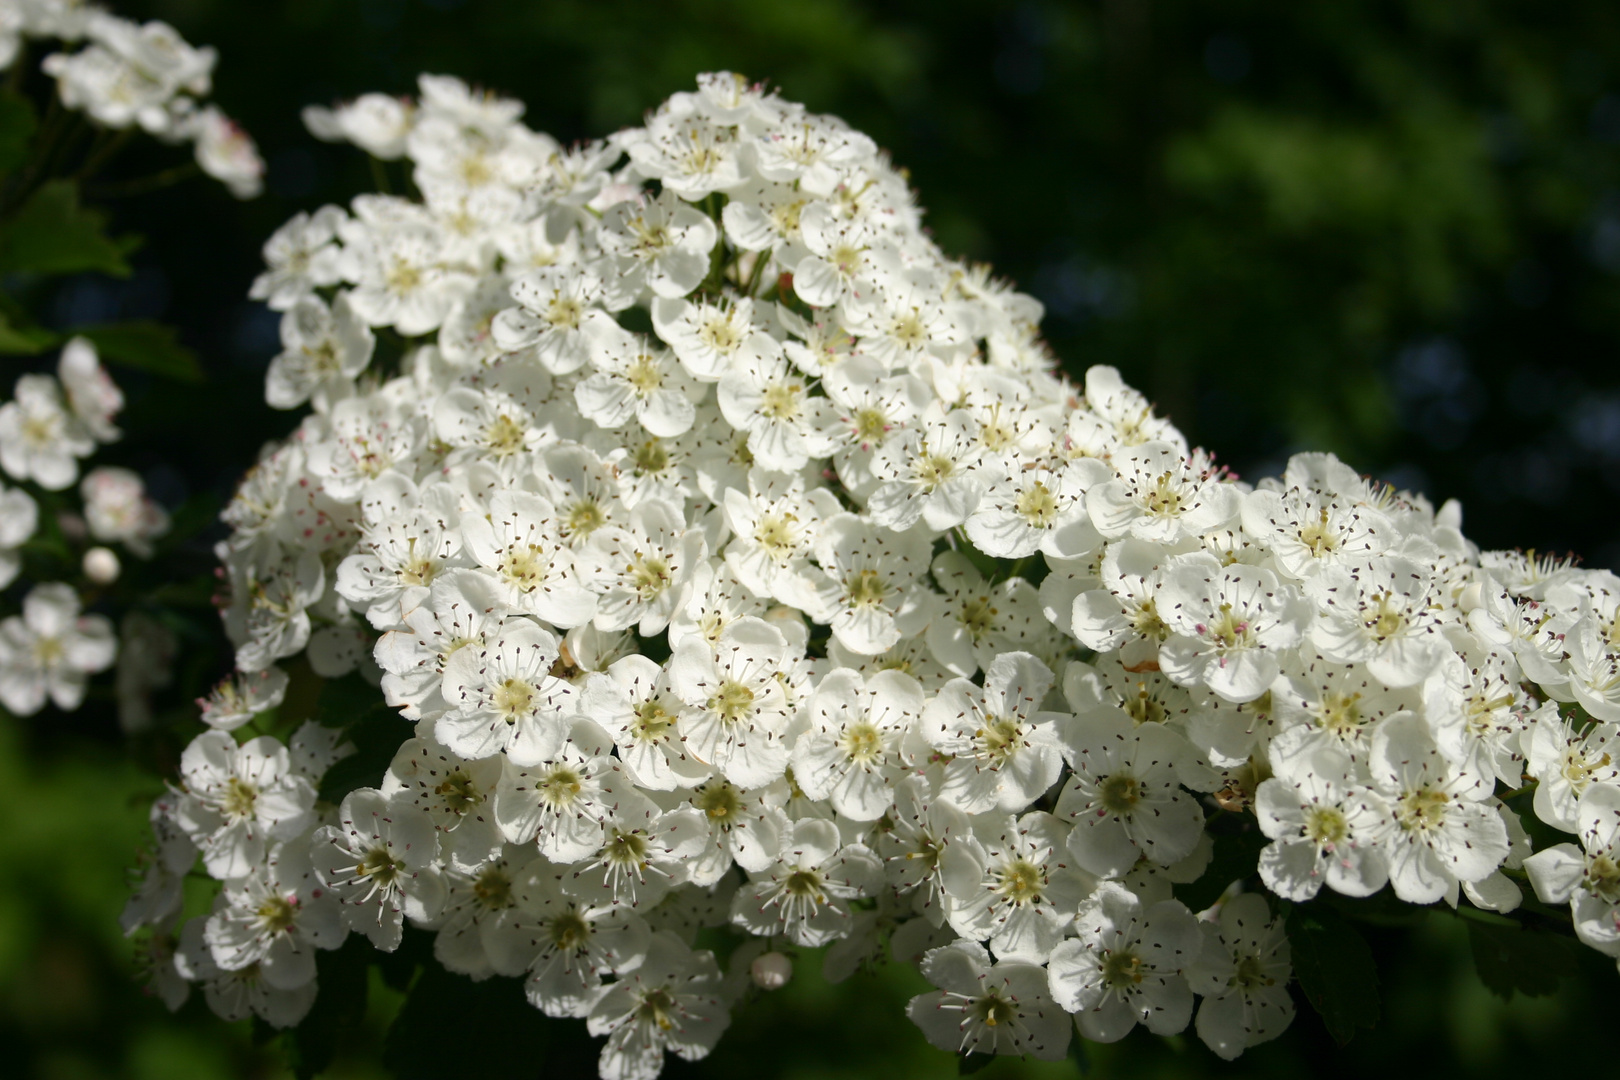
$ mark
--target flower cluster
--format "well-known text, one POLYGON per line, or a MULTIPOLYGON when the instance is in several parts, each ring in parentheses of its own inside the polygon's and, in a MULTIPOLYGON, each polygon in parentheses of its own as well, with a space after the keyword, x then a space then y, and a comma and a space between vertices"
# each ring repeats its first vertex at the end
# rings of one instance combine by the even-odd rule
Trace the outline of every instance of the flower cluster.
POLYGON ((1619 955, 1620 580, 1531 557, 1480 553, 1459 531, 1459 511, 1369 482, 1328 455, 1299 455, 1279 480, 1238 483, 1105 366, 1069 383, 1040 341, 1040 304, 934 246, 902 177, 866 136, 721 72, 606 141, 566 148, 522 125, 520 104, 426 76, 416 103, 374 95, 306 117, 315 133, 406 163, 421 199, 375 194, 293 219, 270 240, 253 294, 284 314, 268 401, 313 411, 254 467, 226 512, 224 617, 240 670, 209 699, 175 791, 152 810, 159 845, 126 924, 154 927, 169 995, 197 981, 222 1015, 294 1023, 315 999, 315 953, 359 932, 384 951, 399 946, 406 923, 436 933, 436 959, 456 973, 522 977, 535 1007, 607 1037, 600 1069, 607 1080, 655 1077, 666 1051, 691 1060, 709 1052, 746 985, 779 986, 787 969, 769 947, 830 945, 824 967, 836 979, 890 951, 938 986, 908 1009, 931 1042, 952 1051, 1062 1057, 1073 1034, 1111 1042, 1135 1027, 1196 1033, 1223 1057, 1278 1034, 1291 1020, 1289 944, 1263 893, 1233 891, 1201 913, 1176 897, 1210 865, 1213 810, 1265 834, 1258 876, 1276 896, 1302 902, 1321 890, 1511 910, 1526 875, 1545 902, 1571 902, 1583 940, 1619 955), (307 721, 286 744, 248 724, 282 703, 294 657, 299 677, 363 678, 402 716, 393 762, 367 787, 317 797, 344 733, 307 721), (1581 841, 1537 853, 1500 795, 1533 783, 1535 813, 1581 841), (198 859, 223 885, 212 911, 182 925, 179 877, 198 859), (694 934, 720 924, 761 940, 722 970, 694 934))
MULTIPOLYGON (((94 346, 85 338, 73 338, 61 349, 56 374, 38 373, 19 376, 12 399, 0 405, 0 467, 14 482, 30 484, 45 493, 63 492, 79 480, 80 460, 121 436, 113 421, 125 403, 121 392, 101 364, 94 346)), ((111 667, 118 650, 112 623, 102 614, 81 614, 80 594, 70 583, 34 583, 23 600, 21 614, 0 620, 0 705, 16 715, 31 715, 50 702, 64 711, 77 709, 84 698, 88 676, 111 667)), ((147 495, 141 477, 125 468, 102 466, 88 472, 79 486, 83 510, 60 509, 53 526, 65 536, 91 544, 83 553, 81 571, 91 587, 109 585, 121 575, 121 561, 109 545, 119 545, 140 558, 152 555, 151 541, 168 530, 168 515, 147 495)), ((16 581, 22 568, 21 548, 35 535, 40 523, 39 505, 26 489, 0 487, 0 590, 16 581)))
POLYGON ((210 92, 215 50, 190 46, 168 25, 157 20, 139 25, 82 0, 0 0, 0 71, 16 63, 28 38, 54 39, 69 44, 84 43, 77 51, 47 54, 40 66, 56 81, 62 105, 83 112, 104 128, 116 130, 139 128, 167 143, 192 143, 198 165, 241 199, 256 196, 261 190, 264 165, 251 138, 215 106, 201 102, 210 92))

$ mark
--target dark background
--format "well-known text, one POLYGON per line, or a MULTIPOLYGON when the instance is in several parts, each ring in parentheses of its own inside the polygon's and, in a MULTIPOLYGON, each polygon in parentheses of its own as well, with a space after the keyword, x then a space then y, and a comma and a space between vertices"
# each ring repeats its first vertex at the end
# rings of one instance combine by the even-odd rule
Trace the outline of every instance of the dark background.
MULTIPOLYGON (((219 49, 215 99, 256 136, 269 164, 266 196, 244 205, 204 182, 113 202, 115 225, 148 237, 132 279, 74 278, 45 299, 47 320, 58 326, 149 316, 175 325, 209 372, 205 385, 181 388, 127 374, 129 438, 108 457, 141 469, 165 502, 227 493, 261 444, 293 424, 262 404, 262 374, 277 345, 277 318, 244 298, 265 236, 290 215, 367 189, 370 169, 358 151, 316 143, 299 125, 299 108, 373 90, 411 94, 418 71, 449 73, 528 102, 527 123, 568 142, 624 127, 702 70, 735 69, 869 132, 909 171, 942 247, 987 262, 1047 303, 1047 336, 1070 372, 1113 363, 1189 433, 1248 478, 1275 472, 1296 449, 1332 449, 1363 471, 1464 505, 1467 533, 1484 546, 1580 552, 1589 566, 1620 566, 1620 275, 1620 7, 1610 2, 1071 2, 604 0, 163 0, 119 5, 123 15, 169 20, 190 41, 219 49)), ((280 1067, 246 1029, 216 1024, 195 1002, 175 1020, 129 988, 129 953, 112 924, 154 782, 125 764, 106 706, 4 727, 0 755, 14 826, 0 831, 0 1053, 38 1077, 265 1075, 280 1067)), ((1190 1035, 1167 1043, 1140 1034, 1091 1056, 1099 1075, 1285 1075, 1464 1069, 1482 1077, 1607 1063, 1603 1022, 1620 986, 1611 963, 1591 953, 1553 997, 1494 999, 1476 981, 1461 924, 1436 914, 1417 928, 1371 933, 1384 985, 1381 1025, 1337 1051, 1307 1006, 1287 1038, 1224 1068, 1190 1035)), ((894 971, 832 989, 810 976, 746 1010, 700 1076, 950 1075, 954 1070, 898 1013, 916 978, 894 971)), ((399 997, 379 984, 343 1067, 360 1076, 399 997)), ((225 663, 209 643, 189 643, 185 661, 202 670, 225 663)), ((173 160, 155 147, 122 162, 132 174, 173 160)), ((519 1075, 541 1072, 545 1053, 523 1055, 519 1075)), ((1073 1076, 1070 1063, 1027 1074, 1073 1076)), ((1021 1075, 1011 1062, 984 1075, 1021 1075)))

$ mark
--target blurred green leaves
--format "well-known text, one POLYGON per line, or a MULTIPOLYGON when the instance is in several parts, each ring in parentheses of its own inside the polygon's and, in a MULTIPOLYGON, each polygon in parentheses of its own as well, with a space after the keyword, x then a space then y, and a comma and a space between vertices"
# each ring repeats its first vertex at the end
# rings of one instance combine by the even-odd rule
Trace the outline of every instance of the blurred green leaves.
POLYGON ((13 273, 60 275, 96 270, 117 277, 129 276, 131 270, 125 258, 139 242, 130 238, 112 240, 106 234, 104 213, 80 205, 78 185, 70 180, 51 180, 38 187, 12 215, 0 222, 0 274, 13 273))

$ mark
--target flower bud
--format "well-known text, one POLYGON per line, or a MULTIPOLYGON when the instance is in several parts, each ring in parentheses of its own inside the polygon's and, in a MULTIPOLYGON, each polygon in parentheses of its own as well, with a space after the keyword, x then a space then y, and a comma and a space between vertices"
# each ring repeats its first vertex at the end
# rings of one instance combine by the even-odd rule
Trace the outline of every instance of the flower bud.
POLYGON ((771 951, 762 954, 754 959, 750 967, 750 974, 755 985, 766 991, 780 989, 789 981, 792 975, 792 961, 781 952, 771 951))
POLYGON ((82 562, 82 569, 87 578, 99 585, 108 585, 116 581, 121 571, 120 561, 113 551, 106 547, 98 546, 85 551, 82 562))

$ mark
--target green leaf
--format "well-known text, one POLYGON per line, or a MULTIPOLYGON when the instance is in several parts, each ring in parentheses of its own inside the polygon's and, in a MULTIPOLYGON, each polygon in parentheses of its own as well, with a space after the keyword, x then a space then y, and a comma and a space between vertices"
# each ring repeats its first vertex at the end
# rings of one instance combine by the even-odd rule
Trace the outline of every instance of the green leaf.
POLYGON ((74 332, 90 340, 96 347, 99 355, 105 361, 182 382, 197 383, 204 381, 204 373, 194 352, 179 343, 174 328, 148 320, 139 320, 80 328, 74 332))
POLYGON ((41 327, 26 325, 0 312, 0 354, 11 355, 36 355, 52 347, 61 340, 60 335, 41 327))
POLYGON ((1340 1046, 1347 1044, 1359 1028, 1373 1028, 1379 1019, 1380 1007, 1376 967, 1369 946, 1355 927, 1330 909, 1315 904, 1294 906, 1286 922, 1294 973, 1307 999, 1321 1016, 1329 1033, 1340 1046))
POLYGON ((27 161, 30 143, 37 128, 37 119, 32 103, 26 98, 9 91, 0 92, 0 172, 10 172, 27 161))
POLYGON ((1242 831, 1218 834, 1213 838, 1214 848, 1210 863, 1201 876, 1195 882, 1173 886, 1174 896, 1194 912, 1201 911, 1213 905, 1233 882, 1248 878, 1256 874, 1259 854, 1269 841, 1257 828, 1251 827, 1242 831))
POLYGON ((298 1080, 310 1080, 330 1066, 342 1035, 360 1030, 365 1014, 368 983, 367 963, 373 951, 369 941, 359 934, 351 934, 343 947, 317 954, 319 998, 304 1020, 285 1034, 283 1043, 289 1068, 298 1080))
POLYGON ((1576 946, 1568 939, 1548 932, 1525 929, 1509 922, 1500 923, 1468 920, 1468 929, 1475 967, 1482 982, 1491 992, 1504 1000, 1510 1000, 1515 991, 1526 996, 1546 996, 1556 992, 1561 978, 1572 977, 1578 973, 1576 946))
POLYGON ((383 1066, 399 1080, 442 1080, 467 1073, 467 1046, 478 1047, 478 1073, 491 1076, 577 1077, 596 1076, 599 1050, 580 1021, 550 1019, 526 1001, 521 980, 496 976, 475 983, 434 963, 425 964, 388 1032, 383 1053, 383 1066), (452 1025, 455 1038, 445 1038, 446 1024, 452 1025))
POLYGON ((409 731, 409 724, 380 700, 380 692, 374 691, 378 697, 371 711, 347 727, 346 734, 356 748, 356 752, 335 763, 319 783, 319 797, 326 802, 340 803, 345 795, 357 788, 377 785, 409 731))
POLYGON ((104 215, 96 210, 80 206, 77 186, 68 180, 55 180, 42 185, 0 230, 0 273, 25 272, 48 276, 98 270, 120 278, 131 274, 125 256, 132 244, 127 238, 116 241, 104 235, 104 215))

